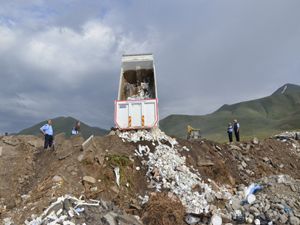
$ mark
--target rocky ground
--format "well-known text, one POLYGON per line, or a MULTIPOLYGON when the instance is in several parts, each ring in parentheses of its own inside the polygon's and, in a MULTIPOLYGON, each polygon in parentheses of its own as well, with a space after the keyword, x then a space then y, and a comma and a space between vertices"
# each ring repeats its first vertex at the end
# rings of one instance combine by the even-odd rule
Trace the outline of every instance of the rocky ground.
POLYGON ((282 135, 264 140, 229 144, 220 144, 205 140, 188 141, 169 137, 157 129, 151 132, 146 131, 130 132, 114 132, 104 137, 94 137, 86 142, 82 137, 76 136, 68 139, 62 134, 55 136, 55 149, 42 150, 43 137, 27 136, 0 136, 0 220, 5 224, 152 224, 222 224, 254 224, 300 224, 300 144, 293 135, 282 135))

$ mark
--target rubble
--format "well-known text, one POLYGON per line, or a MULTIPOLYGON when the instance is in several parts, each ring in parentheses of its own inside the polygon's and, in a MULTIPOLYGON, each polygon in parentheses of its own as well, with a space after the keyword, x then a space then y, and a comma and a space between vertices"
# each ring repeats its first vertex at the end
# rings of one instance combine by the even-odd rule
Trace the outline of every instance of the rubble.
MULTIPOLYGON (((192 223, 199 224, 212 224, 212 219, 219 216, 224 224, 252 224, 256 223, 265 224, 298 224, 300 217, 300 175, 300 166, 299 141, 294 139, 283 140, 272 138, 261 140, 256 144, 252 141, 228 144, 223 144, 203 139, 197 142, 171 138, 159 130, 155 129, 151 131, 144 130, 125 132, 117 132, 113 135, 93 138, 82 152, 81 146, 84 140, 79 136, 68 139, 61 135, 57 137, 55 151, 42 151, 43 141, 41 137, 25 136, 9 136, 10 143, 18 143, 17 145, 7 144, 0 137, 0 144, 2 148, 0 180, 0 221, 15 224, 24 224, 25 219, 29 223, 41 216, 48 207, 50 202, 55 202, 59 196, 87 196, 82 201, 92 203, 87 199, 97 199, 101 206, 81 206, 76 208, 71 199, 71 205, 77 212, 63 210, 56 218, 65 215, 65 224, 98 224, 94 220, 102 224, 106 223, 117 224, 117 218, 135 219, 139 215, 145 225, 180 224, 192 223), (115 210, 116 206, 134 216, 127 217, 124 213, 115 210), (111 211, 102 210, 102 204, 113 207, 111 211), (261 187, 261 189, 254 191, 250 188, 261 187), (85 179, 86 174, 91 178, 85 179)), ((62 207, 71 208, 67 201, 62 207)))
POLYGON ((239 204, 232 202, 232 206, 228 208, 230 212, 232 209, 232 218, 237 221, 242 220, 249 223, 253 221, 253 218, 255 224, 267 223, 292 224, 290 220, 291 217, 293 222, 296 222, 300 215, 300 207, 297 206, 298 202, 300 206, 300 180, 295 180, 287 175, 279 175, 275 176, 265 177, 256 182, 260 184, 253 184, 246 188, 244 192, 239 190, 233 198, 238 199, 240 203, 238 207, 240 211, 239 215, 242 219, 235 216, 237 212, 237 207, 233 205, 239 204), (245 202, 245 196, 251 196, 253 195, 256 197, 250 202, 245 202), (293 189, 296 191, 290 191, 290 184, 297 188, 293 189), (256 189, 261 191, 255 193, 254 191, 256 189), (252 192, 256 194, 248 194, 252 192), (265 187, 261 190, 260 187, 265 187))
MULTIPOLYGON (((200 174, 190 169, 186 164, 186 157, 179 155, 179 149, 182 150, 175 139, 170 138, 158 129, 157 129, 152 132, 145 131, 129 132, 124 132, 119 135, 120 137, 129 142, 135 142, 147 140, 149 142, 157 142, 154 152, 145 151, 141 151, 140 149, 150 149, 146 146, 142 147, 139 144, 139 154, 140 158, 145 152, 148 159, 147 163, 148 169, 146 174, 152 184, 158 192, 162 191, 164 189, 168 189, 178 197, 186 208, 186 213, 197 213, 195 214, 208 213, 210 210, 210 203, 212 203, 216 197, 216 192, 212 190, 211 186, 202 180, 200 174), (200 191, 193 191, 193 187, 198 186, 200 191)), ((229 196, 231 195, 225 188, 219 193, 224 192, 229 196)), ((187 148, 185 145, 185 151, 187 148)))
POLYGON ((64 224, 68 225, 83 224, 87 224, 84 222, 89 222, 89 224, 102 225, 107 225, 105 224, 113 225, 121 223, 124 225, 141 225, 142 223, 132 216, 127 215, 123 213, 112 204, 101 200, 92 200, 86 201, 81 198, 76 198, 72 196, 67 195, 60 197, 53 203, 39 216, 32 215, 33 219, 24 221, 26 225, 47 225, 64 224))
POLYGON ((97 183, 96 182, 96 179, 94 177, 88 176, 84 176, 83 179, 83 181, 93 184, 97 183))
POLYGON ((281 140, 281 141, 286 140, 294 139, 295 140, 299 140, 300 136, 300 132, 294 131, 287 131, 282 133, 281 133, 274 136, 274 138, 281 140))

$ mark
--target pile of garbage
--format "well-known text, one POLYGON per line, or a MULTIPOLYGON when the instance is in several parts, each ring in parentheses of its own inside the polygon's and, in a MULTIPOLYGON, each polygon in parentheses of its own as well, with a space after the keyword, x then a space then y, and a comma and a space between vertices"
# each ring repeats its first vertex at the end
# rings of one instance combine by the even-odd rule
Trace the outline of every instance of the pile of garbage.
POLYGON ((233 197, 226 205, 227 210, 232 212, 232 219, 239 224, 245 223, 250 224, 283 224, 300 225, 300 180, 295 180, 287 175, 278 175, 263 178, 247 187, 239 184, 237 192, 233 197))
MULTIPOLYGON (((220 199, 230 199, 231 195, 229 191, 224 187, 219 187, 215 191, 210 184, 204 182, 198 172, 192 168, 189 168, 186 164, 186 158, 178 153, 184 151, 190 151, 186 146, 181 147, 176 140, 166 135, 158 129, 156 129, 150 132, 145 130, 134 132, 124 132, 119 134, 119 137, 128 142, 134 142, 147 141, 155 147, 153 152, 150 151, 150 147, 147 145, 138 145, 138 149, 136 150, 136 154, 144 163, 147 166, 148 170, 146 174, 149 182, 149 186, 153 188, 158 192, 166 190, 178 197, 185 208, 187 213, 202 214, 207 214, 214 209, 215 213, 219 212, 217 208, 212 206, 217 197, 220 199)), ((146 196, 142 199, 144 204, 150 198, 146 196)))
POLYGON ((290 150, 296 154, 299 154, 300 156, 300 141, 299 143, 300 137, 300 132, 292 131, 294 132, 285 132, 274 136, 274 138, 278 140, 279 141, 289 144, 291 147, 291 149, 290 150))
POLYGON ((284 132, 280 134, 275 135, 274 137, 279 140, 281 140, 281 141, 294 139, 295 140, 300 140, 300 132, 294 131, 287 131, 285 132, 284 132))
POLYGON ((78 198, 72 196, 67 195, 60 197, 54 202, 39 216, 32 215, 31 220, 26 220, 25 223, 27 225, 53 225, 57 224, 70 225, 80 224, 111 225, 119 224, 128 225, 141 225, 142 223, 138 221, 138 219, 133 216, 128 215, 123 213, 112 204, 101 200, 93 200, 85 201, 82 197, 78 198))

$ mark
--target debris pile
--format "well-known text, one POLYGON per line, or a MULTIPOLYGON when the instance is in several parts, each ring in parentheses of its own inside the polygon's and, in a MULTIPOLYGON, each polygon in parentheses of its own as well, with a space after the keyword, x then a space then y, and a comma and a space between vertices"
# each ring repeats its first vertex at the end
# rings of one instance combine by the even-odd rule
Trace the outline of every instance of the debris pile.
POLYGON ((203 225, 238 224, 299 224, 300 194, 300 166, 299 141, 291 137, 283 139, 273 137, 263 140, 254 139, 247 142, 223 144, 203 139, 199 141, 191 141, 171 138, 158 129, 149 131, 142 130, 126 132, 116 131, 104 137, 94 137, 86 141, 80 136, 67 138, 62 134, 55 135, 55 151, 43 151, 43 137, 27 136, 12 136, 0 137, 0 167, 4 169, 0 174, 0 221, 6 225, 30 223, 45 224, 61 220, 60 224, 117 224, 120 218, 126 218, 125 224, 133 224, 129 218, 138 221, 138 215, 144 225, 187 224, 203 225), (55 211, 48 203, 57 202, 55 211), (96 205, 75 205, 78 203, 91 203, 96 205), (71 197, 85 195, 85 199, 71 197), (97 201, 91 201, 87 199, 97 199, 97 201), (128 216, 124 212, 133 216, 128 216))
POLYGON ((299 144, 300 136, 300 132, 295 132, 296 131, 292 132, 285 132, 274 136, 274 138, 291 146, 291 151, 295 153, 300 155, 300 142, 299 144))
POLYGON ((57 224, 70 225, 80 224, 85 225, 85 224, 104 225, 113 225, 122 223, 124 225, 141 225, 141 223, 133 216, 128 215, 123 213, 112 204, 101 200, 92 200, 86 201, 81 198, 76 198, 72 196, 66 195, 59 198, 53 203, 39 216, 32 215, 32 220, 28 221, 27 219, 25 222, 26 225, 53 225, 57 224))
POLYGON ((288 140, 292 139, 296 140, 300 140, 300 132, 294 131, 289 131, 291 132, 285 131, 287 132, 284 132, 280 134, 278 134, 274 136, 276 139, 284 141, 284 140, 288 140))
POLYGON ((227 210, 232 212, 232 218, 235 222, 251 224, 255 221, 255 224, 285 224, 300 225, 300 180, 295 180, 287 175, 279 175, 275 176, 265 177, 252 184, 248 187, 239 184, 237 192, 230 201, 226 205, 227 210))
POLYGON ((229 191, 224 187, 217 190, 213 190, 210 184, 204 182, 198 172, 194 169, 187 166, 185 156, 180 156, 179 151, 189 151, 188 147, 181 147, 174 138, 173 139, 166 135, 158 129, 157 129, 152 132, 147 131, 129 132, 124 132, 119 135, 120 137, 129 142, 147 141, 152 143, 155 147, 154 152, 149 152, 149 146, 145 145, 145 146, 140 145, 136 153, 140 157, 145 156, 144 160, 147 160, 146 164, 148 168, 148 170, 146 174, 149 180, 150 185, 149 186, 154 188, 158 192, 164 190, 168 190, 179 198, 186 209, 186 212, 191 213, 202 214, 202 213, 206 214, 211 211, 210 206, 217 197, 225 199, 229 199, 231 195, 229 191))

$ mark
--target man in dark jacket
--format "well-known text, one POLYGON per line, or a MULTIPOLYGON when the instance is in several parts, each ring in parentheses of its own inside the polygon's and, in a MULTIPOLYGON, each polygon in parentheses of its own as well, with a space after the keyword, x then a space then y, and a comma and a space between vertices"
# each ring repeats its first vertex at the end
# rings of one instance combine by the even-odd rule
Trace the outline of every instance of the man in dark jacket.
POLYGON ((240 126, 237 120, 235 118, 234 123, 234 132, 236 140, 238 143, 240 140, 240 135, 239 130, 240 132, 240 126))

